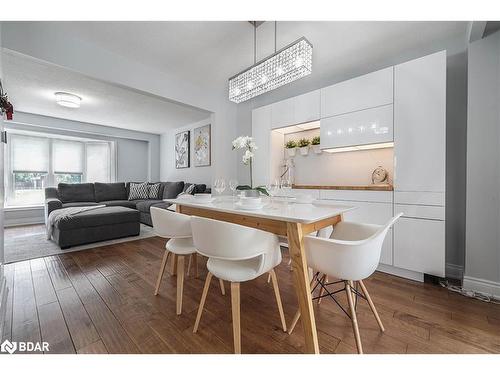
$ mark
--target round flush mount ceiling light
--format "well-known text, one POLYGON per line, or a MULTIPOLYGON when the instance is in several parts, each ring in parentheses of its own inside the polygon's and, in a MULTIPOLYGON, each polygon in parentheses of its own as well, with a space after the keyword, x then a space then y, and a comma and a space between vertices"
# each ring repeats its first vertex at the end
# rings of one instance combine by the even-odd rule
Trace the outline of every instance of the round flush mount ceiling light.
POLYGON ((56 103, 62 106, 72 108, 79 108, 82 100, 82 98, 76 95, 70 93, 62 92, 55 92, 56 103))

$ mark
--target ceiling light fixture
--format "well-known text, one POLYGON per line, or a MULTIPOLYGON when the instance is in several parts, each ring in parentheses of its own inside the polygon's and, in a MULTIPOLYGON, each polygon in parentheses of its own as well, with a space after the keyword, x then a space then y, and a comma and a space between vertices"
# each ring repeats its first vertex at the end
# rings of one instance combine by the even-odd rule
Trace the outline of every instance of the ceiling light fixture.
POLYGON ((312 70, 312 44, 304 37, 303 37, 276 52, 276 21, 275 24, 275 53, 256 63, 256 30, 259 25, 259 22, 251 22, 254 27, 254 65, 237 74, 229 79, 229 100, 236 103, 240 103, 267 92, 311 74, 312 70))
POLYGON ((72 108, 79 108, 82 100, 82 98, 76 95, 64 92, 55 92, 56 103, 62 106, 72 108))

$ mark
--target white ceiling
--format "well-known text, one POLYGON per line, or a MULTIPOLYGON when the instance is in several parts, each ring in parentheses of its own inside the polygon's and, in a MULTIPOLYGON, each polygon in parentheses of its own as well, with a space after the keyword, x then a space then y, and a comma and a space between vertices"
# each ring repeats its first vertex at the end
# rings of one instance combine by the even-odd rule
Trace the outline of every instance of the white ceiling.
MULTIPOLYGON (((227 79, 253 63, 253 26, 245 21, 231 22, 44 22, 43 26, 74 39, 76 44, 79 40, 93 44, 127 58, 190 81, 206 89, 222 92, 227 91, 227 79)), ((138 130, 160 133, 170 127, 176 127, 206 118, 208 113, 104 83, 52 66, 6 54, 4 61, 5 87, 15 102, 18 110, 138 130), (83 97, 82 107, 77 110, 66 109, 55 105, 52 97, 53 91, 68 91, 83 97)), ((340 22, 281 22, 277 23, 277 45, 278 49, 304 35, 313 45, 313 74, 292 85, 305 85, 309 82, 330 82, 396 63, 397 59, 419 57, 410 55, 417 52, 423 54, 447 48, 454 43, 465 49, 467 22, 368 22, 364 21, 340 22)), ((274 51, 274 22, 266 22, 257 28, 257 61, 274 51)), ((274 95, 284 93, 278 89, 274 95)))
POLYGON ((208 117, 209 113, 198 109, 170 102, 164 99, 106 83, 87 77, 69 70, 14 53, 4 51, 3 56, 4 89, 8 94, 11 102, 16 104, 14 110, 73 120, 159 134, 163 133, 170 128, 174 128, 202 120, 208 117), (56 104, 54 94, 58 91, 69 92, 82 97, 81 108, 75 109, 62 107, 56 104))
MULTIPOLYGON (((207 87, 219 87, 227 85, 227 79, 253 63, 253 26, 247 21, 232 22, 53 22, 46 26, 56 28, 58 31, 100 46, 116 53, 160 70, 175 74, 207 87)), ((423 49, 427 46, 434 45, 439 49, 452 39, 461 39, 465 48, 467 22, 389 22, 357 21, 341 22, 337 21, 311 22, 281 21, 277 25, 277 45, 278 49, 292 42, 300 37, 305 36, 314 45, 313 74, 320 76, 324 74, 332 75, 352 68, 356 69, 368 61, 376 61, 388 56, 394 56, 412 49, 423 49)), ((266 22, 257 28, 257 60, 274 51, 274 22, 266 22)))

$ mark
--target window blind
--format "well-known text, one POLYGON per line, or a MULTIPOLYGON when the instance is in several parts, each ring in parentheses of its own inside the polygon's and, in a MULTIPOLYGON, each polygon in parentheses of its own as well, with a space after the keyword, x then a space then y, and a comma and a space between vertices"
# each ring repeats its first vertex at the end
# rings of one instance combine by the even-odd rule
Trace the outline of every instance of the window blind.
POLYGON ((52 152, 53 166, 54 173, 64 173, 83 174, 84 170, 84 146, 83 142, 54 139, 52 152))
POLYGON ((10 139, 10 143, 12 172, 29 172, 48 173, 49 169, 49 139, 41 137, 36 137, 21 135, 11 135, 10 139))
POLYGON ((111 182, 111 152, 109 143, 97 143, 87 143, 86 148, 86 182, 111 182))

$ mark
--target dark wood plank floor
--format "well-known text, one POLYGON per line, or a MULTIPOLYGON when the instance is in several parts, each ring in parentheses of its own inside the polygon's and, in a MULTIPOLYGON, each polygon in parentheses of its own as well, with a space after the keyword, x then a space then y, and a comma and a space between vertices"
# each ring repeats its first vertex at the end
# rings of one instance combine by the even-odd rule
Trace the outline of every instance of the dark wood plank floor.
MULTIPOLYGON (((153 287, 163 254, 164 240, 158 237, 6 265, 7 284, 10 290, 3 338, 19 341, 49 341, 51 353, 232 353, 232 341, 230 295, 222 296, 215 279, 209 293, 198 334, 191 333, 206 272, 204 265, 200 260, 200 278, 189 276, 185 280, 183 315, 175 315, 175 277, 165 275, 159 296, 153 296, 153 287)), ((500 306, 469 299, 433 285, 423 284, 376 272, 366 283, 386 328, 386 332, 381 334, 367 304, 361 301, 358 307, 358 317, 365 353, 500 353, 500 306)), ((247 353, 299 353, 303 351, 303 336, 300 323, 292 336, 282 332, 272 287, 265 276, 241 286, 242 352, 247 353)), ((332 301, 325 300, 315 308, 321 353, 355 353, 355 344, 350 321, 332 301)), ((277 271, 287 323, 298 309, 290 271, 287 265, 287 253, 284 251, 284 260, 277 271)))

